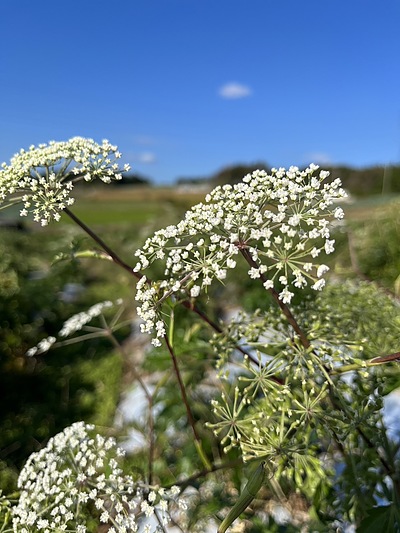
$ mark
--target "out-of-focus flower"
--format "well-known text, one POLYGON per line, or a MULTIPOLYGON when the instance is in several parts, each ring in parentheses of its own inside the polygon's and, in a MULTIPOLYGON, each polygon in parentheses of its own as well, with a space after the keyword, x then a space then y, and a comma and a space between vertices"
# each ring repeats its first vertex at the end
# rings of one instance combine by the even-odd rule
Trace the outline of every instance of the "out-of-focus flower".
POLYGON ((121 172, 129 170, 129 164, 120 169, 117 160, 122 156, 117 148, 106 140, 99 144, 93 140, 79 137, 75 137, 65 142, 54 142, 33 146, 14 155, 9 164, 2 163, 0 173, 0 209, 22 202, 23 207, 20 212, 20 216, 27 216, 32 212, 34 220, 44 226, 52 220, 59 220, 61 211, 74 203, 74 198, 70 196, 75 182, 82 180, 89 181, 99 179, 106 183, 110 183, 112 179, 118 180, 122 178, 121 172))
POLYGON ((33 533, 40 531, 73 531, 85 533, 88 520, 96 520, 98 525, 107 524, 114 533, 122 533, 138 531, 144 528, 151 533, 159 529, 147 523, 149 517, 155 514, 164 526, 169 523, 169 506, 172 501, 179 505, 176 486, 169 490, 141 485, 130 476, 123 473, 120 462, 124 453, 116 444, 115 439, 104 437, 94 432, 94 427, 83 422, 77 422, 52 438, 42 450, 31 455, 19 475, 18 484, 21 491, 19 502, 12 510, 14 532, 33 533))

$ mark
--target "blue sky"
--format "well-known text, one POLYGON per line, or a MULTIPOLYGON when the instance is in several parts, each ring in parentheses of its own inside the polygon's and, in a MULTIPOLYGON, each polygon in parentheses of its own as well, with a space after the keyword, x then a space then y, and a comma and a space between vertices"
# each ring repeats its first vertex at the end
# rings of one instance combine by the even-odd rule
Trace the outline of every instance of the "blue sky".
POLYGON ((312 162, 357 165, 398 163, 400 158, 400 2, 396 0, 175 0, 68 0, 2 0, 0 8, 0 35, 1 57, 0 80, 0 161, 6 161, 22 147, 52 140, 65 140, 76 135, 102 140, 106 138, 118 146, 133 169, 159 183, 172 183, 176 178, 206 176, 229 164, 265 162, 273 166, 304 165, 312 162))

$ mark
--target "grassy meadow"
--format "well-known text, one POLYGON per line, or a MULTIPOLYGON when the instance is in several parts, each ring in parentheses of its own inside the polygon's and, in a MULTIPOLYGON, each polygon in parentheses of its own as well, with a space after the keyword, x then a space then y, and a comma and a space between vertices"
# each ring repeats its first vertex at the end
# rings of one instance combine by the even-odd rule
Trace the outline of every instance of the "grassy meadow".
MULTIPOLYGON (((181 191, 175 188, 131 187, 126 186, 122 187, 95 187, 80 191, 76 203, 72 208, 75 214, 81 218, 89 225, 107 225, 120 224, 138 226, 160 221, 161 226, 166 219, 166 221, 204 199, 204 193, 181 191)), ((65 215, 62 219, 62 223, 72 223, 65 215)))
MULTIPOLYGON (((75 204, 71 209, 80 217, 84 218, 88 224, 143 224, 160 221, 162 223, 166 216, 168 217, 180 214, 195 204, 204 201, 205 194, 204 189, 200 192, 172 187, 167 188, 126 186, 124 187, 95 187, 80 191, 75 204)), ((389 194, 387 195, 377 195, 360 198, 351 198, 345 206, 346 220, 363 222, 390 217, 390 208, 400 202, 400 194, 389 194)), ((61 222, 70 223, 69 219, 64 216, 61 222)))

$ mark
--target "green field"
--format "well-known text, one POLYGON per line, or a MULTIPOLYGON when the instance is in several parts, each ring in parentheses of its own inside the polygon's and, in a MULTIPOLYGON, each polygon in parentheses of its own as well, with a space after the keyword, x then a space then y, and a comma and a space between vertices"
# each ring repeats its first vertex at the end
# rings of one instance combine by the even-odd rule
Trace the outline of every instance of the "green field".
MULTIPOLYGON (((158 220, 162 224, 172 219, 177 212, 181 213, 204 199, 204 193, 181 192, 174 188, 132 187, 117 187, 113 188, 98 186, 77 189, 72 196, 77 200, 70 209, 88 225, 104 225, 121 224, 139 226, 158 220)), ((0 211, 0 220, 10 220, 15 221, 19 220, 20 205, 16 205, 0 211)), ((37 229, 38 225, 32 222, 31 216, 22 220, 32 229, 37 229)), ((73 224, 68 216, 62 215, 60 222, 66 224, 73 224)))
MULTIPOLYGON (((132 225, 137 227, 156 222, 157 226, 167 224, 195 204, 204 200, 205 192, 197 192, 181 191, 173 186, 169 188, 132 186, 118 187, 96 186, 92 187, 81 187, 73 192, 76 202, 70 209, 88 225, 132 225)), ((385 218, 393 205, 398 204, 400 196, 393 194, 389 195, 376 195, 363 198, 352 198, 350 202, 344 206, 347 220, 368 221, 385 218)), ((22 207, 18 205, 7 209, 0 210, 0 219, 13 220, 19 219, 19 212, 22 207)), ((37 224, 33 223, 30 218, 20 219, 33 229, 37 229, 37 224)), ((73 224, 67 215, 63 215, 60 222, 64 224, 73 224)))
MULTIPOLYGON (((124 187, 115 189, 97 188, 83 192, 77 197, 75 205, 71 208, 75 214, 82 218, 89 224, 118 224, 122 223, 143 224, 156 220, 161 223, 177 213, 181 213, 198 203, 204 201, 205 192, 181 192, 175 188, 124 187)), ((385 218, 393 206, 398 205, 400 195, 377 195, 364 198, 352 198, 348 203, 344 203, 344 208, 346 215, 346 219, 359 221, 385 218)), ((67 217, 63 217, 62 221, 69 224, 70 220, 67 217)))

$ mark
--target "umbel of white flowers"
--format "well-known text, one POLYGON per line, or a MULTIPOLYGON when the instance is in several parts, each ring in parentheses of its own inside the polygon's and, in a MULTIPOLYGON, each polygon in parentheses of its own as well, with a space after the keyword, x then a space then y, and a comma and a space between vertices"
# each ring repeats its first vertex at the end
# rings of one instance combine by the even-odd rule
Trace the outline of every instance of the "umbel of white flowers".
POLYGON ((194 206, 176 226, 169 226, 156 232, 136 254, 139 260, 134 270, 142 271, 155 261, 163 262, 165 267, 163 280, 149 284, 145 276, 138 282, 136 300, 141 304, 137 309, 138 314, 143 320, 142 330, 149 333, 155 332, 154 345, 159 346, 161 337, 165 336, 165 326, 161 306, 171 294, 176 298, 197 297, 214 279, 222 281, 226 278, 228 269, 235 269, 238 254, 244 251, 251 266, 247 274, 254 279, 261 278, 265 288, 277 290, 282 303, 290 303, 294 293, 290 291, 290 285, 302 289, 310 283, 313 290, 321 290, 326 283, 322 276, 329 270, 326 265, 316 261, 321 252, 328 254, 334 251, 334 241, 330 236, 330 219, 343 219, 344 211, 333 202, 346 196, 339 179, 324 183, 330 172, 322 170, 315 176, 318 166, 312 164, 302 172, 296 167, 272 169, 271 174, 258 170, 245 176, 240 184, 219 186, 206 197, 205 202, 194 206))
MULTIPOLYGON (((104 312, 115 306, 120 306, 124 303, 122 299, 118 299, 114 302, 109 301, 109 300, 97 303, 92 306, 86 311, 80 312, 70 317, 63 325, 57 336, 59 338, 64 339, 71 336, 85 328, 86 325, 94 319, 100 316, 104 317, 104 312)), ((27 350, 26 356, 30 357, 42 354, 50 350, 57 341, 57 337, 50 336, 43 339, 35 346, 27 350)), ((105 331, 100 328, 99 331, 105 331)), ((93 334, 93 329, 91 331, 93 334)))
POLYGON ((30 456, 20 473, 18 483, 21 493, 18 504, 13 508, 13 530, 19 533, 34 533, 41 531, 48 533, 55 531, 74 531, 78 533, 87 533, 88 518, 94 519, 98 525, 107 524, 109 533, 123 533, 141 531, 148 533, 158 532, 158 527, 154 527, 154 518, 163 529, 170 522, 169 509, 175 501, 178 509, 184 510, 187 504, 178 498, 180 490, 177 486, 167 490, 162 488, 142 486, 130 476, 124 474, 120 467, 120 460, 125 452, 116 446, 115 439, 104 437, 94 432, 94 426, 78 421, 50 439, 46 447, 30 456))
POLYGON ((74 198, 70 194, 75 183, 80 180, 91 181, 99 179, 108 184, 114 179, 118 180, 122 178, 121 172, 128 171, 130 167, 126 164, 121 170, 117 162, 121 155, 117 147, 104 140, 99 144, 93 140, 79 137, 75 137, 65 142, 53 142, 32 146, 27 150, 22 150, 11 159, 10 164, 2 163, 0 173, 0 209, 20 202, 24 205, 19 215, 26 216, 32 212, 34 220, 44 226, 52 220, 58 221, 60 217, 60 212, 74 203, 74 198))

